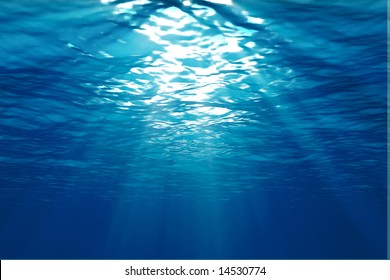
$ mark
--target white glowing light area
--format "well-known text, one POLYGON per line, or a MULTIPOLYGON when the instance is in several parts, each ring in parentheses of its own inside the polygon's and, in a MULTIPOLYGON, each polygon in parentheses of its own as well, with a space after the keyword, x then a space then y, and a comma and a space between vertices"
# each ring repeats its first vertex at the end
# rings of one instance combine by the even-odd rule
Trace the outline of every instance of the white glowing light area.
POLYGON ((230 5, 231 5, 234 3, 230 0, 207 0, 205 1, 217 4, 230 5))
MULTIPOLYGON (((212 93, 217 89, 226 85, 226 71, 242 68, 243 65, 234 65, 223 57, 227 53, 238 53, 243 50, 239 43, 245 35, 238 28, 233 35, 225 36, 220 34, 216 34, 212 36, 200 36, 201 33, 207 32, 209 28, 201 24, 199 20, 175 7, 171 7, 160 11, 159 15, 152 15, 147 23, 143 24, 138 32, 147 36, 154 42, 164 47, 165 52, 148 67, 142 72, 157 76, 156 82, 159 88, 157 93, 163 96, 169 93, 183 101, 196 101, 201 102, 210 98, 212 93), (185 77, 188 82, 186 83, 175 81, 181 77, 185 77)), ((218 20, 220 20, 213 9, 206 7, 195 9, 195 16, 199 16, 202 21, 205 17, 214 17, 218 20)), ((256 72, 256 62, 252 61, 249 61, 244 65, 248 72, 256 72)), ((223 2, 228 5, 228 0, 223 2)), ((208 114, 207 110, 203 113, 208 114)))
MULTIPOLYGON (((263 63, 264 56, 256 51, 248 51, 258 47, 251 39, 256 30, 256 24, 260 28, 264 23, 263 19, 251 16, 248 12, 235 6, 231 8, 236 16, 241 16, 242 23, 249 22, 254 29, 249 29, 242 26, 233 24, 227 17, 220 14, 216 9, 234 5, 231 0, 209 0, 213 5, 200 5, 193 1, 188 0, 182 1, 184 9, 175 6, 165 7, 160 7, 152 1, 146 0, 138 0, 118 3, 108 0, 101 0, 105 4, 113 4, 113 14, 130 20, 133 16, 137 17, 144 11, 144 7, 156 5, 157 9, 151 14, 144 17, 138 28, 134 29, 123 40, 127 42, 128 51, 136 50, 140 54, 143 48, 148 55, 141 58, 142 66, 133 65, 127 74, 129 79, 113 78, 113 85, 107 86, 109 92, 127 93, 133 96, 139 96, 138 100, 129 100, 120 105, 123 109, 135 106, 147 106, 151 112, 149 116, 145 117, 152 128, 166 128, 173 124, 178 124, 174 127, 184 133, 200 133, 199 128, 219 123, 227 122, 231 123, 240 119, 245 112, 233 110, 229 107, 241 96, 234 97, 234 90, 241 91, 251 91, 260 93, 263 87, 252 89, 247 81, 259 75, 260 71, 259 63, 263 63), (131 38, 141 38, 136 40, 131 38)), ((110 52, 101 53, 102 56, 109 58, 110 52)))

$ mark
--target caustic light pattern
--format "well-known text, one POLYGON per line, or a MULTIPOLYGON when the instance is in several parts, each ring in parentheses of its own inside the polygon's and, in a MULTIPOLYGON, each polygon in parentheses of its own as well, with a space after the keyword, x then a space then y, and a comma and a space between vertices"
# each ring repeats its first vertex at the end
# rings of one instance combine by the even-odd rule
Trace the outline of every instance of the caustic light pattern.
POLYGON ((0 259, 345 259, 386 259, 386 1, 236 0, 141 0, 31 1, 20 0, 0 2, 0 259))

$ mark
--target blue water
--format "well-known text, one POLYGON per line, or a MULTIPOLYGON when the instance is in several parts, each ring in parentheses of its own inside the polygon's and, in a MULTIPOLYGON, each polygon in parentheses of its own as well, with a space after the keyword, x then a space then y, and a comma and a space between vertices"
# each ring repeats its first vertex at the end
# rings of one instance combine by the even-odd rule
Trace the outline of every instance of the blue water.
POLYGON ((0 259, 371 259, 386 259, 386 47, 386 0, 338 0, 330 1, 290 0, 148 1, 0 0, 0 259))

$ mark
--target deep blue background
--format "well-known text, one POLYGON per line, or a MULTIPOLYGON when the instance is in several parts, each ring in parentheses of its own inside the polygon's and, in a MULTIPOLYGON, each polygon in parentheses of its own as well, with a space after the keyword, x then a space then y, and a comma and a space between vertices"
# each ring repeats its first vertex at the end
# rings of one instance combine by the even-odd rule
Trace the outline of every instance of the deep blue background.
POLYGON ((0 259, 385 259, 386 253, 386 1, 235 1, 233 6, 194 1, 191 7, 182 6, 179 1, 124 2, 16 0, 0 2, 0 259))

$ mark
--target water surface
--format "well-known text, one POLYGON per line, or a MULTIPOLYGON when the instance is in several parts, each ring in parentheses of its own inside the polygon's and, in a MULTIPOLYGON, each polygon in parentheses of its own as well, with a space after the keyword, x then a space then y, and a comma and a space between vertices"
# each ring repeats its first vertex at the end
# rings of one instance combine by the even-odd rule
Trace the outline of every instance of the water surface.
POLYGON ((0 258, 7 259, 279 259, 386 259, 386 2, 382 0, 370 1, 251 0, 187 1, 128 1, 102 0, 72 1, 19 0, 0 2, 0 258))

